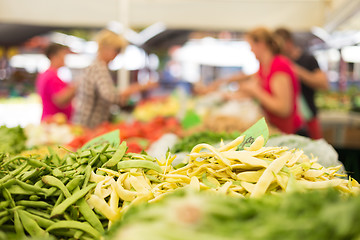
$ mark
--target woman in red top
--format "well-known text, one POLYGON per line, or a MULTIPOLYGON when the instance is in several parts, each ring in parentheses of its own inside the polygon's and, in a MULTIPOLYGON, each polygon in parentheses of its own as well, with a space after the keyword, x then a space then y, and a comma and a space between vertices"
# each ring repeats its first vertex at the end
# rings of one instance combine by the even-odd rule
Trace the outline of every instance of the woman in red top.
POLYGON ((236 81, 240 81, 240 91, 244 92, 251 97, 257 99, 263 108, 266 115, 266 120, 283 132, 290 134, 298 133, 302 128, 302 120, 298 111, 297 100, 300 89, 296 76, 293 71, 290 61, 284 57, 280 55, 280 47, 274 38, 272 33, 265 28, 257 28, 247 33, 246 38, 251 47, 252 51, 260 63, 260 67, 258 72, 252 75, 245 76, 241 73, 234 75, 229 78, 217 80, 208 88, 214 90, 221 84, 236 81))
POLYGON ((297 100, 300 90, 300 86, 291 65, 290 61, 284 57, 280 55, 280 46, 278 45, 271 32, 264 28, 258 28, 251 31, 247 34, 247 40, 249 43, 253 52, 260 63, 260 67, 255 78, 245 81, 240 85, 240 89, 259 101, 263 108, 266 114, 267 120, 285 133, 296 133, 302 128, 302 121, 298 111, 297 100))

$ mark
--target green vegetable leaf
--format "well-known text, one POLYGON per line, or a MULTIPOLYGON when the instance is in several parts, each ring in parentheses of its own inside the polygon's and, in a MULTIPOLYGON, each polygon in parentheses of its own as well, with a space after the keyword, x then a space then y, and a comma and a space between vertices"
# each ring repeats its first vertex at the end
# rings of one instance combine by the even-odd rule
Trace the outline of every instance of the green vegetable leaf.
POLYGON ((110 143, 112 146, 117 147, 119 146, 120 142, 120 132, 118 129, 111 132, 104 134, 93 139, 84 144, 82 148, 80 149, 83 150, 89 148, 92 146, 101 145, 105 143, 110 143))

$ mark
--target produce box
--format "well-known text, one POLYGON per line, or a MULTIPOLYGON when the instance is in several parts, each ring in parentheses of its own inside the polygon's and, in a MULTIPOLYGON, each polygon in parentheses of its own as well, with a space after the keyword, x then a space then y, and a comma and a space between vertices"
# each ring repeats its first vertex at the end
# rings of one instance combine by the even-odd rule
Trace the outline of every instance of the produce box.
POLYGON ((360 113, 351 112, 347 113, 336 111, 326 111, 319 114, 320 121, 323 132, 324 139, 335 147, 339 148, 343 148, 360 149, 360 113))
POLYGON ((359 149, 360 151, 360 126, 347 126, 345 130, 344 143, 344 147, 355 149, 359 149))

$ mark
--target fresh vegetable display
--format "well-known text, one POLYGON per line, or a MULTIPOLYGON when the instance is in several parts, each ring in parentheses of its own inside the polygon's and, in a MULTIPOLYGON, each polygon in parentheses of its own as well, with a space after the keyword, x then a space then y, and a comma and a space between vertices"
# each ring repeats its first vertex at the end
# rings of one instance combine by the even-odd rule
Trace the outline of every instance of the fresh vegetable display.
POLYGON ((0 166, 0 181, 1 189, 0 200, 1 204, 0 211, 0 232, 6 235, 8 239, 12 237, 21 237, 27 235, 34 237, 56 236, 58 238, 75 238, 90 239, 99 238, 104 229, 104 225, 107 226, 107 220, 98 215, 89 207, 84 198, 89 192, 95 188, 95 184, 89 182, 92 169, 100 166, 110 158, 115 150, 107 144, 98 149, 92 148, 85 151, 69 154, 62 158, 55 154, 49 155, 40 160, 35 156, 26 157, 22 156, 12 157, 5 157, 3 154, 0 166), (61 229, 67 229, 65 232, 61 229))
POLYGON ((158 117, 174 117, 178 114, 180 107, 180 102, 174 96, 170 96, 168 97, 164 97, 149 99, 145 101, 139 103, 134 110, 133 114, 135 118, 136 119, 140 121, 148 122, 158 117))
POLYGON ((24 150, 25 150, 26 146, 25 147, 26 138, 25 134, 23 130, 20 126, 11 128, 9 128, 5 126, 0 126, 0 152, 6 152, 11 154, 15 154, 19 153, 24 150))
POLYGON ((28 125, 23 129, 27 137, 26 144, 26 148, 31 148, 46 145, 63 145, 73 140, 76 135, 75 134, 76 129, 78 129, 81 127, 66 124, 50 123, 42 123, 38 125, 31 125, 33 124, 28 125))
POLYGON ((339 240, 344 239, 351 240, 360 239, 360 230, 358 226, 360 219, 360 197, 345 197, 334 191, 311 191, 303 193, 298 192, 276 195, 270 195, 265 198, 251 199, 242 199, 206 192, 197 193, 181 190, 169 195, 154 204, 143 204, 132 208, 123 216, 122 220, 113 225, 104 239, 109 240, 129 239, 134 240, 181 240, 185 239, 208 240, 245 240, 249 239, 256 240, 276 240, 280 239, 295 240, 311 240, 328 239, 339 240))
POLYGON ((316 159, 311 159, 300 150, 283 147, 263 147, 269 133, 259 135, 262 126, 247 132, 230 142, 216 147, 206 143, 197 143, 189 154, 189 161, 177 166, 171 166, 176 156, 169 153, 159 159, 155 159, 144 152, 140 153, 130 152, 124 140, 119 146, 114 146, 109 143, 95 145, 69 153, 62 157, 53 152, 43 157, 34 155, 22 156, 10 156, 6 154, 0 154, 0 236, 20 238, 24 236, 39 237, 53 237, 63 239, 98 239, 130 210, 141 203, 155 203, 178 189, 189 189, 196 192, 205 192, 212 194, 228 195, 238 199, 260 199, 264 195, 278 194, 283 192, 302 191, 313 189, 335 188, 345 195, 357 195, 360 190, 359 184, 354 179, 338 178, 344 176, 337 173, 338 167, 324 167, 317 163, 316 159), (245 145, 251 137, 253 143, 245 145))
POLYGON ((75 137, 80 135, 84 133, 84 128, 78 125, 74 125, 67 122, 67 117, 62 113, 57 113, 53 115, 46 118, 39 124, 29 124, 23 128, 26 138, 26 147, 29 149, 35 148, 40 146, 59 145, 63 145, 71 141, 75 137))
POLYGON ((107 217, 110 221, 114 221, 131 206, 143 202, 154 202, 162 198, 168 193, 180 188, 188 187, 198 191, 206 191, 219 193, 242 198, 246 197, 256 198, 268 193, 286 192, 298 189, 322 189, 333 187, 345 193, 356 194, 360 191, 360 185, 353 179, 341 179, 336 176, 342 176, 336 173, 339 167, 326 168, 317 163, 315 159, 310 159, 300 150, 289 150, 285 147, 262 147, 265 140, 261 137, 256 139, 252 145, 244 150, 236 150, 245 137, 241 136, 228 144, 216 149, 212 146, 207 144, 199 144, 195 146, 189 155, 191 160, 184 166, 175 169, 171 164, 175 157, 168 154, 166 158, 157 161, 157 166, 149 157, 134 155, 137 160, 130 161, 122 158, 109 169, 101 168, 97 170, 107 173, 105 175, 93 174, 90 180, 97 183, 96 189, 90 197, 88 202, 107 217), (109 203, 105 200, 110 196, 109 203), (209 151, 201 151, 205 149, 209 151))
MULTIPOLYGON (((0 236, 5 234, 8 238, 29 235, 33 237, 39 237, 54 236, 58 238, 93 239, 98 239, 109 225, 106 213, 103 209, 93 211, 90 207, 92 202, 91 192, 98 193, 99 188, 95 182, 97 178, 109 171, 133 168, 153 168, 157 170, 161 168, 154 163, 152 158, 144 154, 126 153, 127 149, 126 142, 122 143, 117 149, 107 144, 68 154, 62 158, 53 153, 41 159, 35 155, 27 157, 23 156, 10 157, 2 154, 0 164, 0 183, 1 187, 0 202, 0 236), (146 162, 138 159, 147 159, 146 162), (69 229, 64 232, 60 229, 69 229)), ((112 198, 110 202, 115 202, 112 198)))
POLYGON ((349 112, 352 108, 352 104, 351 99, 354 94, 354 92, 358 92, 358 90, 356 89, 350 89, 349 91, 343 92, 328 91, 322 92, 318 92, 315 99, 316 106, 320 109, 325 110, 335 110, 345 112, 349 112))
POLYGON ((118 129, 120 130, 120 139, 127 141, 130 153, 131 152, 139 153, 143 150, 147 148, 149 144, 160 138, 164 133, 170 132, 180 134, 181 132, 181 128, 179 122, 174 118, 170 118, 158 117, 147 123, 135 121, 129 123, 125 122, 117 123, 105 123, 101 125, 95 129, 86 131, 86 133, 73 139, 73 140, 66 145, 73 149, 77 149, 90 140, 105 133, 118 129))

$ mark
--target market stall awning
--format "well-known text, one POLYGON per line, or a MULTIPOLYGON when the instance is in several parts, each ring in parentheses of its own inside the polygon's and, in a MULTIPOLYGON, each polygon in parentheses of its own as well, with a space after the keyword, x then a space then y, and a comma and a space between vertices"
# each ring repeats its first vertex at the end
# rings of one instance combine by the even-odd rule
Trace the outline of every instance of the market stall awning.
MULTIPOLYGON (((266 26, 272 28, 283 26, 287 27, 298 33, 312 33, 330 46, 334 45, 328 39, 334 31, 341 30, 360 30, 360 0, 354 0, 170 0, 106 0, 102 1, 92 0, 79 0, 75 1, 65 0, 60 2, 43 0, 0 0, 0 45, 18 45, 35 36, 54 30, 76 28, 99 29, 109 25, 113 21, 125 21, 127 26, 138 31, 152 25, 160 24, 165 27, 165 31, 155 35, 142 44, 136 44, 146 49, 155 48, 159 45, 181 44, 185 41, 188 34, 191 30, 220 31, 225 30, 243 32, 257 26, 266 26)), ((351 42, 357 42, 351 34, 351 42)), ((334 44, 342 46, 345 40, 341 40, 340 44, 334 44)))
POLYGON ((324 27, 332 23, 332 29, 345 28, 344 21, 330 22, 339 17, 351 23, 351 27, 360 30, 360 24, 359 17, 360 1, 356 0, 170 0, 159 0, 155 1, 147 0, 78 0, 74 1, 68 0, 58 1, 36 0, 0 0, 0 23, 13 23, 69 27, 75 26, 90 27, 104 27, 109 21, 120 20, 120 13, 126 12, 129 26, 133 28, 143 28, 157 22, 163 22, 168 28, 177 29, 229 30, 236 31, 243 31, 256 26, 263 25, 270 27, 286 26, 298 31, 308 31, 314 26, 324 27), (121 9, 122 1, 127 1, 128 10, 121 9), (338 11, 347 6, 351 11, 338 11))

